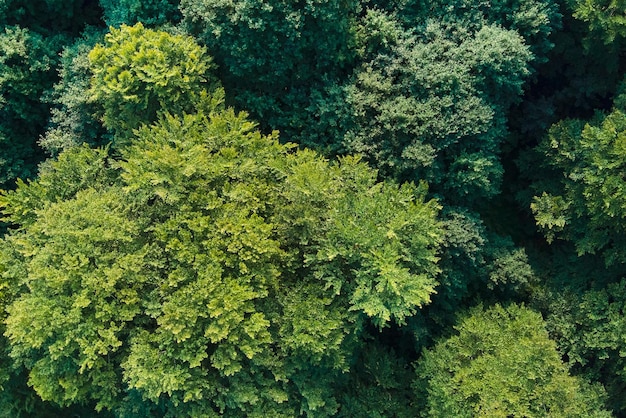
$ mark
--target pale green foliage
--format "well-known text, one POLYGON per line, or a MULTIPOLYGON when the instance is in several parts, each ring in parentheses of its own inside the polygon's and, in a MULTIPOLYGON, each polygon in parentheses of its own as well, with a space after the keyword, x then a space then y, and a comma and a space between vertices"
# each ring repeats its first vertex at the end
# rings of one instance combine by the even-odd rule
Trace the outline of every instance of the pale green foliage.
POLYGON ((172 35, 163 31, 157 31, 144 28, 140 22, 131 27, 124 25, 119 29, 111 28, 110 33, 106 35, 104 44, 97 44, 89 54, 90 68, 93 73, 89 95, 89 99, 102 107, 102 124, 120 137, 127 137, 143 123, 149 123, 155 120, 159 111, 167 111, 174 114, 192 110, 198 101, 202 91, 212 92, 220 84, 210 73, 213 69, 212 59, 208 55, 206 49, 200 46, 190 36, 172 35))
POLYGON ((531 206, 538 224, 550 240, 556 237, 563 238, 573 242, 580 254, 602 252, 608 264, 624 262, 624 230, 622 221, 626 216, 626 187, 623 180, 624 160, 626 153, 626 117, 623 106, 624 95, 616 97, 616 106, 609 115, 599 115, 589 123, 577 120, 568 120, 557 123, 551 128, 548 136, 539 147, 539 151, 546 155, 546 165, 562 173, 558 181, 546 182, 542 185, 547 189, 535 198, 531 206))
POLYGON ((360 57, 370 59, 376 56, 379 52, 388 50, 399 43, 406 35, 406 30, 394 15, 383 11, 377 8, 367 9, 362 17, 357 23, 355 29, 355 44, 360 57))
POLYGON ((512 305, 505 307, 496 305, 486 310, 481 306, 471 309, 455 328, 459 333, 441 341, 430 350, 424 352, 417 369, 416 390, 424 392, 427 397, 427 407, 424 416, 437 417, 473 417, 477 416, 502 417, 611 417, 610 413, 602 409, 602 390, 597 387, 590 387, 581 379, 568 375, 567 367, 562 363, 554 341, 550 340, 540 314, 522 306, 512 305))
POLYGON ((0 205, 11 205, 11 212, 4 212, 3 221, 24 228, 29 227, 37 218, 37 211, 43 209, 47 204, 73 198, 77 192, 89 186, 96 187, 99 182, 105 183, 112 177, 114 172, 108 166, 106 159, 108 152, 104 150, 94 150, 85 145, 77 148, 71 153, 61 154, 56 161, 48 160, 41 165, 38 180, 27 185, 24 181, 17 179, 17 189, 9 194, 3 194, 0 198, 0 205))
POLYGON ((2 279, 25 285, 24 290, 8 309, 7 334, 15 361, 30 370, 29 383, 42 398, 64 405, 89 402, 121 414, 134 410, 160 416, 255 417, 332 416, 340 407, 336 390, 341 374, 348 371, 365 324, 372 322, 380 327, 401 322, 430 300, 437 272, 435 253, 440 234, 435 201, 425 201, 426 187, 375 182, 376 174, 356 158, 346 158, 333 165, 312 151, 296 151, 278 142, 276 134, 263 137, 245 115, 221 109, 219 95, 201 102, 199 114, 163 118, 154 126, 140 128, 133 143, 119 149, 119 160, 104 150, 92 150, 86 146, 69 148, 43 170, 39 179, 3 195, 4 215, 18 227, 6 237, 5 246, 12 249, 12 265, 2 279))

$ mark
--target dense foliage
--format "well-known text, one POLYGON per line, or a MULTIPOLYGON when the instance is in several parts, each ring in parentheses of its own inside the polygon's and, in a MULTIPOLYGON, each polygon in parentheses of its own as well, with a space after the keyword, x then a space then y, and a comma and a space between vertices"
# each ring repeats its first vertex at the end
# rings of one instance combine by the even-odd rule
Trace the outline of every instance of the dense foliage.
POLYGON ((536 214, 538 224, 545 232, 549 240, 556 237, 568 239, 574 243, 579 253, 596 253, 603 254, 607 263, 624 263, 626 256, 624 244, 624 225, 619 221, 626 218, 626 191, 623 174, 625 166, 626 137, 626 97, 623 93, 616 97, 614 109, 607 115, 599 114, 589 123, 579 120, 566 120, 554 125, 550 130, 546 139, 539 148, 547 155, 546 164, 563 172, 565 176, 544 180, 544 187, 548 189, 535 198, 531 207, 536 214))
POLYGON ((296 0, 122 0, 38 1, 0 0, 0 208, 4 222, 0 242, 0 417, 100 416, 105 417, 444 417, 459 416, 554 417, 626 416, 624 341, 626 291, 625 244, 626 62, 624 49, 626 5, 623 0, 296 0))
POLYGON ((496 305, 484 311, 481 306, 471 309, 455 328, 459 334, 439 342, 430 350, 425 352, 418 367, 417 390, 423 390, 422 384, 428 393, 427 416, 438 417, 448 416, 461 417, 481 416, 500 417, 558 416, 569 417, 609 417, 609 413, 602 410, 601 400, 594 391, 578 379, 567 375, 566 366, 562 363, 554 342, 549 339, 540 315, 524 307, 513 305, 506 308, 496 305))
POLYGON ((167 416, 292 416, 300 410, 326 416, 335 412, 333 376, 349 368, 354 348, 368 324, 381 328, 392 322, 399 324, 428 302, 436 284, 435 251, 439 234, 435 201, 424 202, 424 187, 376 183, 374 172, 350 156, 332 165, 311 151, 290 152, 291 147, 256 132, 253 124, 231 110, 218 111, 215 99, 204 112, 179 118, 169 116, 153 127, 140 130, 131 146, 121 149, 117 160, 106 151, 77 146, 43 169, 38 180, 4 196, 4 211, 21 228, 6 237, 17 271, 4 275, 11 285, 24 284, 28 289, 8 307, 7 332, 13 358, 30 369, 29 383, 43 399, 66 405, 94 400, 97 409, 128 411, 138 408, 135 398, 140 394, 144 410, 168 410, 167 416), (326 376, 321 382, 314 378, 320 373, 326 376))
POLYGON ((132 27, 123 26, 119 29, 112 28, 110 33, 105 36, 105 45, 97 44, 89 53, 89 68, 93 74, 90 85, 90 100, 99 104, 102 109, 102 124, 114 132, 116 136, 127 136, 142 123, 149 123, 155 120, 159 110, 164 110, 176 114, 191 110, 198 100, 198 96, 204 91, 213 91, 219 83, 207 74, 212 68, 211 59, 203 48, 196 44, 192 38, 146 29, 139 23, 132 27))

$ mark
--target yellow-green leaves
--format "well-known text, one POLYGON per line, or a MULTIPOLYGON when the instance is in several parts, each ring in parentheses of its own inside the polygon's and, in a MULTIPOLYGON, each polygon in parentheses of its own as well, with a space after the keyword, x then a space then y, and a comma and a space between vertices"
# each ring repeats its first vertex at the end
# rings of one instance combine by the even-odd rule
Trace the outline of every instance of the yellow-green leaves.
POLYGON ((611 417, 610 413, 602 409, 602 390, 596 387, 589 387, 583 380, 568 375, 567 367, 562 363, 554 342, 549 338, 540 314, 522 306, 512 305, 505 307, 496 305, 485 310, 480 306, 469 311, 456 327, 458 334, 441 341, 431 350, 425 351, 419 363, 416 389, 428 393, 427 412, 424 416, 437 417, 472 417, 477 416, 500 417, 611 417))
POLYGON ((571 0, 570 3, 573 10, 573 16, 587 23, 592 31, 598 33, 605 43, 609 44, 618 40, 622 40, 626 34, 626 16, 624 16, 624 11, 626 4, 623 0, 571 0))
MULTIPOLYGON (((371 179, 360 184, 358 190, 348 190, 338 202, 329 221, 329 228, 317 254, 309 259, 312 264, 315 259, 316 274, 337 292, 349 293, 351 309, 365 313, 377 326, 382 327, 392 320, 402 324, 415 310, 428 303, 436 285, 435 277, 437 273, 435 251, 440 234, 440 227, 434 218, 439 208, 434 201, 425 202, 425 186, 416 187, 412 185, 377 184, 371 179), (351 272, 352 280, 346 281, 346 272, 351 272)), ((361 170, 359 165, 345 161, 341 168, 348 178, 361 170)))
POLYGON ((23 292, 8 309, 7 332, 13 358, 31 371, 30 383, 42 397, 64 405, 86 402, 111 410, 164 408, 173 416, 296 416, 300 410, 327 417, 336 412, 335 383, 348 368, 365 323, 371 321, 381 328, 392 322, 400 323, 428 302, 436 284, 436 252, 441 232, 436 217, 439 205, 425 199, 426 187, 376 182, 376 173, 354 157, 333 164, 311 151, 295 151, 292 145, 280 145, 276 134, 262 136, 244 114, 223 109, 219 98, 204 97, 196 114, 165 116, 155 125, 139 129, 133 142, 118 149, 115 158, 107 151, 74 146, 44 169, 41 178, 3 196, 4 213, 18 226, 6 239, 3 254, 17 266, 5 267, 5 279, 24 284, 23 292))
POLYGON ((140 22, 131 27, 124 25, 119 29, 112 28, 105 38, 105 45, 97 44, 89 54, 90 65, 93 75, 89 92, 91 101, 102 105, 102 124, 120 137, 129 137, 141 124, 153 122, 160 111, 176 114, 192 110, 200 95, 201 90, 213 91, 220 83, 208 73, 213 70, 212 61, 205 49, 197 44, 192 38, 144 28, 140 22))

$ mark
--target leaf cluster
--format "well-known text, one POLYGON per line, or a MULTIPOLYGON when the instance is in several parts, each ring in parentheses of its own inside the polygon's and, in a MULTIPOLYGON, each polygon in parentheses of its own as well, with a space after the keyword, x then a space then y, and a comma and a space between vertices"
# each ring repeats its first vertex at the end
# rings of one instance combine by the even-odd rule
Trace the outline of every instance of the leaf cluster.
POLYGON ((560 181, 544 182, 542 194, 535 197, 531 206, 538 224, 550 239, 557 237, 572 241, 580 254, 601 252, 608 264, 623 262, 623 235, 619 220, 626 216, 624 199, 623 162, 625 143, 626 117, 622 108, 623 97, 619 95, 616 99, 616 106, 610 114, 604 115, 599 114, 594 120, 588 123, 578 120, 566 120, 554 125, 550 130, 549 135, 541 144, 540 149, 548 158, 547 165, 564 173, 560 181))
MULTIPOLYGON (((363 153, 371 163, 380 168, 384 174, 403 179, 425 178, 431 182, 453 202, 469 203, 472 198, 488 198, 498 193, 502 169, 497 157, 501 140, 506 134, 504 123, 504 112, 520 93, 531 55, 518 34, 500 27, 487 25, 473 33, 460 26, 448 26, 431 20, 420 28, 419 34, 399 33, 388 39, 389 46, 364 63, 355 74, 353 83, 347 87, 347 99, 353 110, 343 142, 346 151, 363 153)), ((371 10, 365 20, 382 28, 393 25, 393 18, 371 10)))
POLYGON ((312 151, 293 151, 292 146, 279 144, 276 135, 262 136, 244 115, 221 109, 219 97, 203 102, 200 113, 162 119, 156 125, 139 129, 134 143, 120 149, 120 158, 86 146, 70 148, 47 166, 38 179, 3 195, 4 216, 21 226, 7 237, 15 267, 4 274, 4 281, 23 290, 7 308, 6 330, 12 359, 29 370, 29 383, 41 398, 63 405, 94 403, 97 410, 126 411, 135 409, 168 416, 293 416, 302 411, 321 416, 333 415, 339 407, 332 381, 349 369, 355 346, 368 321, 380 327, 402 322, 428 301, 436 284, 436 249, 439 239, 436 202, 426 200, 424 187, 376 182, 375 173, 353 157, 332 165, 312 151))
POLYGON ((204 48, 198 45, 191 37, 146 29, 140 22, 131 27, 124 25, 119 29, 112 28, 105 37, 104 44, 98 44, 89 52, 89 61, 90 69, 93 74, 89 91, 90 101, 100 104, 102 111, 101 116, 103 125, 112 131, 119 137, 127 137, 143 123, 149 123, 155 120, 159 111, 164 109, 175 114, 191 110, 203 91, 212 92, 220 83, 209 73, 213 68, 212 60, 204 48))
POLYGON ((461 318, 456 328, 457 334, 442 340, 431 349, 424 352, 418 366, 418 379, 415 383, 416 390, 428 392, 425 416, 439 417, 444 416, 470 417, 475 416, 508 417, 538 417, 543 416, 566 417, 607 417, 612 416, 602 406, 601 389, 590 386, 580 379, 568 375, 567 368, 562 363, 554 342, 549 339, 541 315, 523 306, 513 305, 506 307, 496 305, 486 309, 481 306, 472 309, 461 318))

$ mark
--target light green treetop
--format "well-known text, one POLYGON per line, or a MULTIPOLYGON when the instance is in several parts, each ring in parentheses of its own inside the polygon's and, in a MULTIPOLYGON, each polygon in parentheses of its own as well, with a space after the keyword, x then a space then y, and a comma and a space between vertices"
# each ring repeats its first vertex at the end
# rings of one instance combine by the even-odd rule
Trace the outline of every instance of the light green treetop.
POLYGON ((173 35, 166 32, 147 29, 140 23, 131 26, 122 25, 119 29, 111 28, 110 33, 106 35, 104 44, 97 44, 89 54, 90 67, 93 74, 89 91, 90 100, 102 106, 102 123, 119 137, 127 137, 143 123, 149 123, 155 120, 159 111, 165 111, 175 114, 192 110, 203 91, 212 92, 220 84, 210 73, 214 68, 211 57, 207 53, 206 49, 199 45, 189 36, 173 35))
POLYGON ((626 2, 623 0, 570 0, 566 3, 573 9, 573 16, 588 23, 591 31, 599 33, 605 42, 609 43, 613 42, 617 39, 623 39, 626 35, 626 15, 623 13, 626 8, 626 2))
POLYGON ((331 416, 340 407, 333 391, 339 374, 348 370, 364 325, 370 322, 380 327, 400 322, 427 303, 436 285, 436 249, 440 234, 436 202, 425 200, 426 187, 376 182, 376 173, 351 156, 331 164, 312 151, 294 151, 292 146, 279 144, 276 135, 262 136, 244 115, 221 109, 219 97, 201 102, 199 114, 166 117, 154 126, 141 128, 132 144, 121 148, 118 160, 106 151, 74 146, 45 168, 36 182, 24 183, 1 199, 6 218, 18 226, 6 239, 14 267, 5 271, 2 282, 25 289, 8 308, 7 333, 13 359, 30 370, 30 383, 42 398, 64 405, 93 401, 100 408, 131 416, 197 416, 256 417, 331 416))
POLYGON ((603 394, 601 388, 589 386, 580 379, 569 375, 567 368, 562 362, 554 341, 549 339, 541 315, 523 306, 513 305, 506 307, 496 305, 485 310, 480 306, 470 310, 455 327, 458 334, 442 340, 431 349, 424 352, 417 369, 418 377, 415 388, 427 394, 427 407, 424 416, 439 417, 611 417, 610 413, 602 408, 603 394))

